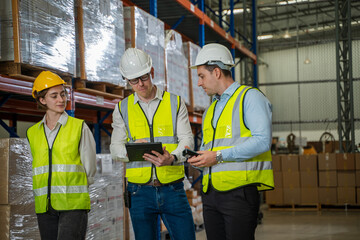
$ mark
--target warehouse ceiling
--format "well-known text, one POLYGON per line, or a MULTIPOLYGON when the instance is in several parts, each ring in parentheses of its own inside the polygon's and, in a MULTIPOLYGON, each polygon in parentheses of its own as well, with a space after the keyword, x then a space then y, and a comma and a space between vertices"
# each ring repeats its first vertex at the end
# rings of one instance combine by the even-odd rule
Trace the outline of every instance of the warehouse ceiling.
MULTIPOLYGON (((296 46, 316 44, 335 40, 335 0, 257 0, 257 27, 259 52, 269 51, 294 47, 296 46)), ((171 27, 176 25, 180 22, 175 29, 198 44, 198 24, 199 20, 174 0, 157 0, 157 5, 158 17, 171 27)), ((251 42, 252 21, 251 6, 252 1, 248 0, 245 1, 246 11, 244 11, 244 0, 234 0, 235 4, 234 9, 234 18, 236 35, 235 38, 242 42, 249 48, 252 46, 246 43, 251 42), (246 25, 244 25, 244 18, 246 18, 246 25)), ((351 0, 352 39, 360 39, 360 0, 351 0)), ((212 18, 219 26, 219 0, 205 0, 205 8, 206 14, 212 18)), ((220 38, 218 34, 206 26, 205 31, 205 39, 206 43, 215 42, 219 42, 230 46, 227 41, 220 38)), ((223 20, 230 22, 229 5, 230 0, 221 0, 222 4, 223 20)), ((150 0, 131 0, 134 4, 149 12, 149 4, 150 0)), ((224 29, 228 30, 228 25, 223 23, 224 29)), ((237 57, 241 57, 240 52, 236 52, 237 57)))

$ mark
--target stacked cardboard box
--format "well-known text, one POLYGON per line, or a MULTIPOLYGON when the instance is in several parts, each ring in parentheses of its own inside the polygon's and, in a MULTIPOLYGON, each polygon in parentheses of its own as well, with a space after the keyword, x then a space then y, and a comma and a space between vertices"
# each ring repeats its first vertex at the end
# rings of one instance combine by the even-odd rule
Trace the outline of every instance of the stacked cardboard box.
POLYGON ((336 154, 332 153, 325 153, 323 154, 319 154, 318 157, 319 180, 319 203, 322 204, 337 204, 337 179, 336 158, 336 154))
POLYGON ((275 186, 274 190, 270 191, 266 191, 266 202, 269 204, 280 205, 284 204, 283 194, 283 177, 281 169, 281 155, 273 155, 272 158, 273 167, 274 175, 274 182, 275 186))
POLYGON ((338 173, 338 184, 337 188, 338 202, 340 204, 356 204, 356 190, 355 185, 356 187, 355 172, 355 155, 352 153, 340 153, 336 155, 336 165, 338 173))
POLYGON ((355 153, 355 170, 356 168, 355 173, 356 181, 357 197, 357 204, 359 204, 360 206, 360 153, 355 153))
POLYGON ((37 223, 35 211, 32 187, 32 160, 30 152, 25 139, 5 138, 0 140, 0 196, 0 239, 40 239, 37 223))
POLYGON ((165 48, 164 27, 164 23, 160 20, 151 15, 137 7, 124 7, 124 15, 125 37, 125 42, 126 48, 135 47, 142 50, 146 52, 151 56, 154 69, 154 75, 153 83, 157 85, 161 89, 165 90, 165 48))
POLYGON ((74 0, 39 0, 35 1, 27 0, 18 1, 2 0, 0 3, 0 10, 2 30, 0 31, 1 41, 1 61, 15 61, 15 55, 20 55, 20 62, 30 64, 36 66, 49 68, 69 73, 74 75, 75 69, 75 33, 74 10, 74 0), (19 17, 19 53, 14 48, 14 40, 13 23, 12 19, 17 16, 19 17), (16 1, 18 5, 18 12, 13 17, 12 5, 16 1))
POLYGON ((300 183, 299 160, 299 156, 297 155, 282 155, 281 158, 281 164, 283 179, 283 184, 284 204, 300 204, 301 202, 300 191, 300 183))
POLYGON ((165 45, 166 67, 166 77, 167 91, 174 94, 181 96, 189 107, 190 104, 190 89, 188 71, 188 60, 185 55, 183 50, 183 46, 182 39, 181 35, 173 30, 167 30, 166 33, 165 45))
POLYGON ((100 81, 112 83, 112 84, 125 86, 125 82, 122 78, 119 67, 121 57, 125 50, 124 16, 123 15, 123 5, 121 1, 113 0, 101 1, 103 0, 93 0, 81 1, 82 5, 79 5, 79 0, 76 0, 77 6, 77 15, 76 19, 77 31, 76 48, 77 52, 77 61, 76 76, 92 81, 100 81), (84 49, 84 53, 80 53, 82 46, 84 49))
POLYGON ((317 155, 303 155, 299 156, 300 165, 301 197, 301 204, 317 204, 319 200, 318 197, 318 170, 317 155))

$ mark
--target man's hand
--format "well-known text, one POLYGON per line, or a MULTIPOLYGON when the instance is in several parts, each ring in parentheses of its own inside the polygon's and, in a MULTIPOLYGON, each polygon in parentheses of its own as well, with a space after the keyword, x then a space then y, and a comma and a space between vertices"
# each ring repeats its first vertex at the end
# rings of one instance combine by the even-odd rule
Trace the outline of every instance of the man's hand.
POLYGON ((188 159, 188 164, 189 162, 192 166, 199 167, 210 167, 217 164, 216 157, 216 151, 196 151, 201 155, 195 156, 197 157, 192 157, 188 159))
POLYGON ((170 154, 166 149, 166 147, 163 147, 163 152, 165 153, 161 154, 157 151, 153 151, 151 152, 155 155, 145 153, 143 156, 144 159, 152 163, 156 166, 158 167, 163 166, 171 165, 174 160, 175 160, 173 155, 170 154))

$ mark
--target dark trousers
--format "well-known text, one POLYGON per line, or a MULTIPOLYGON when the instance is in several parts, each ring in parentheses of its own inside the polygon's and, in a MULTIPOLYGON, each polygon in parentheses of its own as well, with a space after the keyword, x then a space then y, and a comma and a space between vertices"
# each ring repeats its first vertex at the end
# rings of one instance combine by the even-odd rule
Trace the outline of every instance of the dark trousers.
POLYGON ((38 223, 41 237, 42 240, 81 240, 85 239, 87 225, 88 219, 87 210, 72 210, 74 211, 49 212, 41 214, 37 214, 38 223))
POLYGON ((203 195, 203 209, 204 221, 207 238, 209 240, 254 240, 255 231, 257 224, 257 219, 259 208, 259 194, 256 186, 248 186, 236 189, 226 192, 219 192, 215 190, 210 185, 207 193, 203 195))

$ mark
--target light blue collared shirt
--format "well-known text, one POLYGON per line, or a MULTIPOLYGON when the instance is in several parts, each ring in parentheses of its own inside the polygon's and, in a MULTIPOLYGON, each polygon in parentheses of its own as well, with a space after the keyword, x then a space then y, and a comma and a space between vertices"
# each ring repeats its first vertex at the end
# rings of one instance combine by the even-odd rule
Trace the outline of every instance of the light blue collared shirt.
MULTIPOLYGON (((259 91, 255 89, 249 89, 244 98, 244 121, 246 125, 250 130, 253 136, 246 141, 231 148, 227 149, 221 150, 224 161, 243 161, 254 157, 271 149, 272 135, 272 106, 268 99, 259 91)), ((216 95, 213 99, 213 101, 218 100, 214 112, 213 125, 214 127, 227 102, 240 85, 239 83, 235 82, 227 88, 221 96, 216 95)), ((204 150, 202 146, 200 150, 204 150)))

